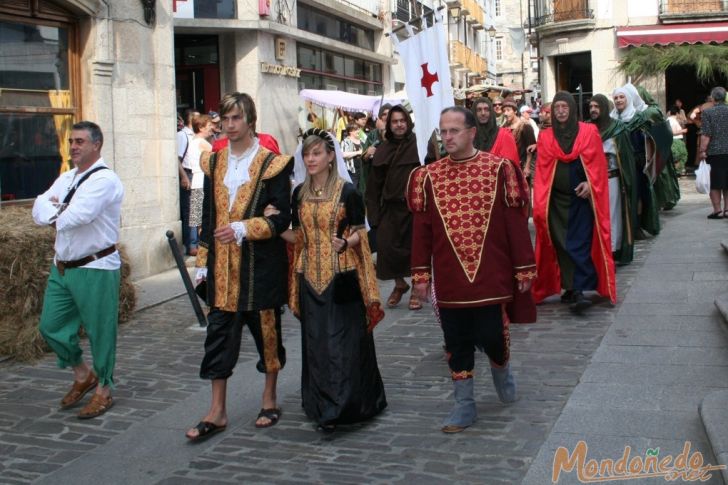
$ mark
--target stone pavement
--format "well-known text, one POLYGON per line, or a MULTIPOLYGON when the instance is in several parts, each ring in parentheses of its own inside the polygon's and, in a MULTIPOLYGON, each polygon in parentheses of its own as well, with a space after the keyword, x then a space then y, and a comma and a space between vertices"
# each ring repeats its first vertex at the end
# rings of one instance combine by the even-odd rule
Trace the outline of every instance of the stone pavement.
MULTIPOLYGON (((284 316, 284 333, 289 362, 281 374, 278 392, 284 415, 278 426, 262 431, 253 427, 263 380, 253 367, 257 357, 249 334, 244 334, 243 352, 229 387, 229 426, 225 432, 197 445, 188 444, 182 434, 207 411, 209 385, 196 377, 205 334, 198 329, 189 302, 180 297, 140 312, 119 331, 116 406, 101 418, 80 422, 73 411, 58 411, 57 403, 69 384, 69 372, 56 369, 51 356, 31 365, 0 363, 0 483, 96 484, 101 483, 161 484, 212 483, 428 483, 550 484, 550 465, 555 448, 585 439, 594 458, 618 458, 627 443, 643 456, 647 447, 661 446, 660 455, 679 453, 686 439, 703 452, 707 463, 716 463, 699 420, 697 405, 709 390, 728 389, 728 351, 711 298, 728 288, 728 259, 715 241, 725 237, 728 221, 706 221, 706 199, 690 198, 664 217, 665 231, 659 238, 639 243, 635 263, 618 271, 619 305, 599 304, 585 317, 577 318, 556 302, 540 306, 538 324, 512 326, 512 363, 522 399, 510 407, 498 403, 484 356, 479 356, 476 371, 477 424, 458 435, 442 435, 438 426, 450 408, 452 396, 440 330, 431 311, 390 310, 374 334, 390 407, 369 423, 342 428, 329 437, 317 433, 299 407, 300 337, 298 325, 288 312, 284 316)), ((574 473, 568 473, 558 483, 573 483, 574 473)), ((385 284, 381 292, 386 296, 392 287, 385 284)), ((718 474, 708 483, 721 483, 718 474)))

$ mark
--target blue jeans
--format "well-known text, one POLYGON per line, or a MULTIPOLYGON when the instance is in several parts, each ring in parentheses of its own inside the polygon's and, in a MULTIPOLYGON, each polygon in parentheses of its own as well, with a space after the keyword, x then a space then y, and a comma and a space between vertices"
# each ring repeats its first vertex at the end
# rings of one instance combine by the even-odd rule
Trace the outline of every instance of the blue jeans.
MULTIPOLYGON (((197 248, 199 243, 198 232, 198 227, 186 227, 188 233, 187 237, 188 241, 187 249, 188 251, 194 248, 197 248)), ((187 232, 184 229, 183 232, 187 232)))

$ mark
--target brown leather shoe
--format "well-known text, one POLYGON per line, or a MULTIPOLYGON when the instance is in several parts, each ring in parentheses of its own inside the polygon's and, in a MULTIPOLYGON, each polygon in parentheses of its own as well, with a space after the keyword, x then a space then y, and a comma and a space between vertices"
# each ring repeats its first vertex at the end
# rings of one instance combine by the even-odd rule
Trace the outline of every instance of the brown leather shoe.
POLYGON ((402 287, 395 286, 387 301, 387 305, 389 308, 393 308, 397 306, 400 302, 403 295, 411 288, 408 284, 402 287))
POLYGON ((94 372, 90 371, 85 381, 81 382, 74 381, 74 382, 71 388, 61 401, 61 409, 66 409, 78 403, 88 392, 96 387, 98 383, 98 379, 94 372))
POLYGON ((78 417, 80 419, 90 419, 102 415, 113 406, 114 402, 111 396, 105 397, 98 394, 94 394, 89 403, 80 410, 78 417))

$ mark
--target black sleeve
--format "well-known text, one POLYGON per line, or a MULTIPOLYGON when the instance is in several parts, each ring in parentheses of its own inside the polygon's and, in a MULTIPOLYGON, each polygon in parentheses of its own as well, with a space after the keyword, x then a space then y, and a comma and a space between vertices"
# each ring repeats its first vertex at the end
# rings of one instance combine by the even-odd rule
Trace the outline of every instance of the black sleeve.
POLYGON ((291 199, 291 221, 293 229, 297 229, 300 225, 298 210, 299 206, 299 196, 302 185, 301 184, 294 188, 291 199))
POLYGON ((381 195, 386 177, 387 166, 376 166, 372 165, 369 172, 366 187, 366 191, 365 195, 367 214, 371 225, 375 227, 379 224, 380 214, 381 195))
POLYGON ((349 226, 363 226, 365 223, 365 215, 364 202, 362 196, 351 183, 346 183, 342 191, 342 198, 345 208, 349 226))
POLYGON ((279 235, 290 227, 291 219, 290 175, 293 168, 293 158, 291 158, 284 169, 268 181, 268 200, 261 206, 274 205, 280 213, 267 217, 274 236, 279 235))
POLYGON ((212 192, 213 190, 211 178, 205 175, 203 185, 204 197, 203 195, 202 216, 202 220, 200 238, 200 244, 201 246, 209 249, 212 245, 212 235, 214 231, 214 224, 215 224, 213 211, 214 205, 213 195, 212 192))
POLYGON ((529 146, 537 143, 537 142, 533 128, 529 123, 525 123, 522 135, 526 146, 529 146))

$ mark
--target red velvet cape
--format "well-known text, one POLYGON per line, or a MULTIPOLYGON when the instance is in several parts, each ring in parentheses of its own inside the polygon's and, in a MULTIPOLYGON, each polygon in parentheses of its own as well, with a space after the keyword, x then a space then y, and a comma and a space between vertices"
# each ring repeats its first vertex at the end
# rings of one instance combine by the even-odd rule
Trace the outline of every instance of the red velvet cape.
POLYGON ((521 166, 518 149, 514 138, 510 129, 503 128, 499 128, 495 141, 489 152, 498 157, 505 158, 515 163, 520 167, 521 166))
MULTIPOLYGON (((281 154, 279 146, 277 140, 271 135, 263 133, 257 133, 256 135, 258 138, 260 146, 264 147, 272 152, 277 155, 281 154)), ((227 147, 229 141, 226 137, 214 141, 212 148, 212 151, 215 152, 219 151, 227 147)))
POLYGON ((547 297, 561 292, 560 270, 555 249, 550 237, 548 221, 549 202, 557 161, 570 163, 581 157, 591 192, 591 198, 595 219, 591 254, 598 278, 597 292, 602 296, 609 298, 612 303, 616 303, 616 288, 615 269, 611 249, 609 198, 607 164, 600 135, 595 125, 579 122, 579 131, 570 154, 564 153, 555 138, 551 128, 541 131, 537 144, 538 154, 534 185, 533 218, 536 229, 536 249, 535 254, 538 274, 532 292, 534 299, 537 303, 542 301, 547 297))

